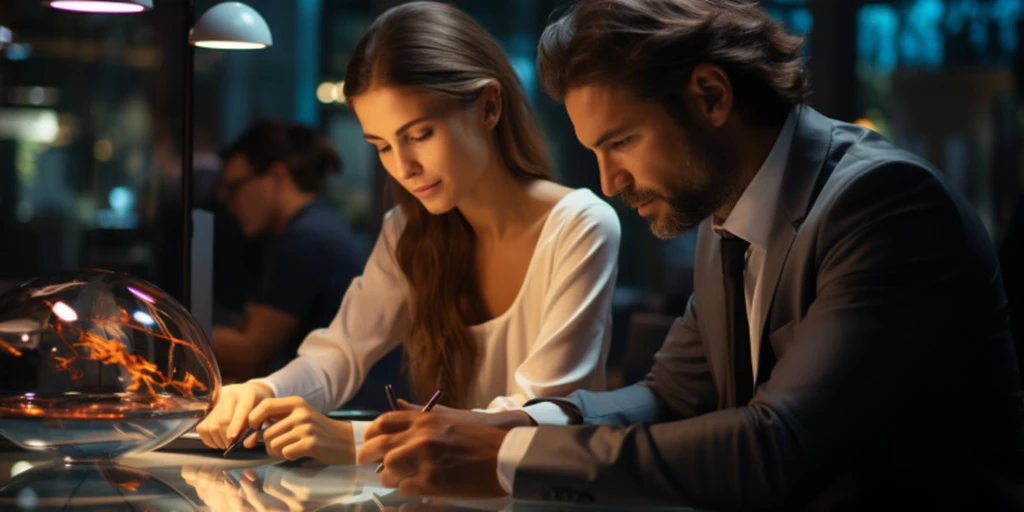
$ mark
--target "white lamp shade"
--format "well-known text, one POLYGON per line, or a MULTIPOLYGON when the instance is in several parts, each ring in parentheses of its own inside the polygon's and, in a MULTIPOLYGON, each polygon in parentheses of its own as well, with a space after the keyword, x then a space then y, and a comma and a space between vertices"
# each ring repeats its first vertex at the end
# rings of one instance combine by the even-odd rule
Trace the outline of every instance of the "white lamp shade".
POLYGON ((217 49, 258 49, 272 46, 272 38, 270 30, 264 18, 250 6, 238 1, 227 1, 215 5, 201 15, 190 33, 190 43, 199 47, 217 49))
POLYGON ((50 7, 63 10, 94 13, 136 13, 153 9, 153 0, 48 0, 47 3, 50 7))

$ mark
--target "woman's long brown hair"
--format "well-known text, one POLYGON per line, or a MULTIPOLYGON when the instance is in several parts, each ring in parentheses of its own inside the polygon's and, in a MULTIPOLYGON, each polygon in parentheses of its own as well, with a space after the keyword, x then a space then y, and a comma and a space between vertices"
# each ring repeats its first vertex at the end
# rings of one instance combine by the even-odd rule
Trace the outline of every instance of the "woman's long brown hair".
MULTIPOLYGON (((356 46, 346 71, 344 94, 350 100, 374 86, 416 87, 471 106, 479 99, 485 87, 496 83, 500 88, 502 111, 494 132, 501 159, 513 176, 521 181, 552 178, 551 167, 532 108, 520 83, 500 45, 465 13, 449 5, 433 2, 412 2, 393 7, 377 18, 356 46)), ((411 287, 412 327, 405 344, 410 381, 421 401, 438 388, 444 392, 442 402, 453 407, 467 407, 469 386, 476 372, 478 347, 468 327, 485 317, 475 265, 475 234, 458 209, 432 216, 415 197, 389 177, 395 200, 408 220, 396 248, 397 261, 411 287)))

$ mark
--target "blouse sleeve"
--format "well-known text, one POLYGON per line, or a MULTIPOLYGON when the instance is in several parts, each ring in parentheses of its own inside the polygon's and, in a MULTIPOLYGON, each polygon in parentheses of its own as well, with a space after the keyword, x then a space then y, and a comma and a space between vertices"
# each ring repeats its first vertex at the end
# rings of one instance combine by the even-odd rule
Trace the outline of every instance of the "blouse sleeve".
POLYGON ((513 373, 519 392, 513 395, 495 397, 485 410, 491 412, 521 408, 527 400, 545 396, 564 396, 577 389, 593 389, 604 386, 604 367, 611 336, 611 306, 616 277, 621 228, 615 211, 605 202, 596 199, 569 219, 557 237, 549 286, 543 297, 543 316, 537 339, 533 341, 530 353, 513 373))
POLYGON ((400 343, 410 327, 408 284, 396 260, 395 249, 399 237, 404 227, 404 218, 399 209, 392 209, 385 217, 382 229, 362 275, 355 278, 347 289, 338 312, 328 327, 314 330, 307 335, 298 349, 298 356, 283 368, 263 379, 257 379, 271 386, 276 397, 300 396, 316 409, 325 412, 335 409, 351 398, 362 384, 370 368, 386 354, 400 343))

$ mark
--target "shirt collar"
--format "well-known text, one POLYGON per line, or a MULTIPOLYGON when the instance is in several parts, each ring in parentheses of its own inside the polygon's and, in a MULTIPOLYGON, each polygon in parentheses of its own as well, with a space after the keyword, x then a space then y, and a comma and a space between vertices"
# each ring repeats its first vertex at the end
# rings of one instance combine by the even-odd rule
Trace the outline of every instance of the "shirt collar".
POLYGON ((797 116, 795 108, 788 116, 771 150, 752 180, 744 190, 730 214, 720 226, 713 222, 714 231, 720 235, 723 230, 762 249, 766 249, 773 220, 773 212, 777 209, 782 180, 794 134, 797 116))

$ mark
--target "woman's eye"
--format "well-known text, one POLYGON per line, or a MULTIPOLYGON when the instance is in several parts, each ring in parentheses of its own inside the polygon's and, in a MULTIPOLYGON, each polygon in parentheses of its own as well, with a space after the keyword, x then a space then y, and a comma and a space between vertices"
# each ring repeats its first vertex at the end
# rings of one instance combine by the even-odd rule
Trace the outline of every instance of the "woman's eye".
POLYGON ((379 154, 385 153, 390 151, 391 147, 389 146, 386 146, 382 147, 378 147, 377 150, 379 154))
POLYGON ((409 136, 409 140, 416 142, 423 141, 427 139, 433 134, 433 130, 429 129, 422 132, 422 133, 417 136, 409 136))

